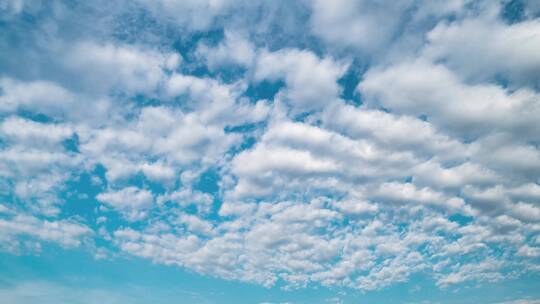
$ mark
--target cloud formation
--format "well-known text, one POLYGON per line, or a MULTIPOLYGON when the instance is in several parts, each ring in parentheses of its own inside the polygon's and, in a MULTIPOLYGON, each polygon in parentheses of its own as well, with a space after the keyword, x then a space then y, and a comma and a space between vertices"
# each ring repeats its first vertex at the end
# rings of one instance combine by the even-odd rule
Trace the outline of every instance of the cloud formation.
POLYGON ((7 47, 0 59, 0 229, 1 249, 14 253, 39 251, 42 242, 56 243, 65 248, 82 247, 95 254, 105 251, 117 256, 132 255, 224 279, 295 288, 320 285, 368 291, 382 289, 422 273, 441 289, 472 283, 504 281, 540 271, 540 114, 539 71, 540 27, 535 2, 525 3, 513 22, 505 19, 507 1, 377 1, 297 1, 284 13, 279 1, 264 4, 241 1, 164 1, 111 5, 110 22, 94 23, 87 18, 101 14, 100 5, 89 13, 82 2, 31 5, 24 1, 0 1, 0 20, 8 20, 0 44, 7 47), (73 204, 92 203, 89 213, 79 215, 73 204), (12 61, 28 62, 30 67, 15 66, 12 61), (278 35, 291 27, 285 42, 278 35), (82 34, 76 35, 68 28, 75 25, 82 34))

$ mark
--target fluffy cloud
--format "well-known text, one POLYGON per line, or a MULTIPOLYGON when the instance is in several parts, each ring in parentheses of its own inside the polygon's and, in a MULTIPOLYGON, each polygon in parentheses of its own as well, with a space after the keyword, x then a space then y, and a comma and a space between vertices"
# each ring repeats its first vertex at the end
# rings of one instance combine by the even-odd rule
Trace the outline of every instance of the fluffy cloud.
POLYGON ((30 215, 14 213, 11 211, 7 212, 0 212, 0 226, 1 230, 0 235, 0 240, 2 240, 2 245, 0 249, 16 253, 26 249, 35 250, 40 250, 40 241, 53 242, 65 247, 75 247, 80 246, 83 241, 92 234, 92 230, 85 225, 69 220, 63 220, 53 221, 43 220, 30 215))
MULTIPOLYGON (((490 249, 493 244, 521 242, 514 237, 520 234, 519 224, 503 234, 482 223, 461 226, 426 210, 418 210, 393 219, 407 222, 406 231, 400 230, 397 226, 385 223, 387 214, 373 219, 349 220, 348 226, 342 226, 344 216, 325 199, 316 199, 308 203, 302 204, 287 202, 259 204, 257 208, 233 221, 220 223, 214 230, 221 232, 208 240, 186 232, 175 235, 170 232, 149 232, 142 233, 128 229, 115 231, 115 235, 120 247, 126 252, 162 263, 178 265, 201 272, 231 279, 257 282, 267 286, 282 280, 293 286, 304 286, 310 282, 317 282, 327 285, 342 285, 368 290, 377 289, 408 278, 412 273, 428 269, 435 273, 440 286, 444 287, 469 280, 486 281, 496 281, 504 279, 508 261, 483 258, 479 264, 458 264, 449 271, 440 265, 447 265, 462 257, 481 257, 495 249, 490 249), (383 263, 377 263, 377 257, 383 259, 383 263), (424 219, 417 218, 420 213, 424 219)), ((209 231, 210 227, 192 216, 181 220, 193 229, 209 231)), ((522 248, 518 254, 523 255, 537 249, 522 248)))
POLYGON ((73 135, 73 130, 68 126, 63 125, 47 124, 40 123, 15 117, 10 117, 3 121, 0 127, 0 131, 7 140, 27 144, 54 145, 59 143, 62 141, 67 139, 73 135))
POLYGON ((518 87, 523 84, 533 86, 538 86, 539 82, 538 76, 540 67, 540 56, 536 51, 540 46, 539 39, 534 38, 540 34, 540 23, 536 20, 529 20, 508 26, 499 20, 467 19, 461 22, 453 23, 441 23, 427 34, 429 45, 424 52, 426 56, 435 60, 445 60, 448 66, 456 70, 466 78, 483 81, 493 79, 497 77, 502 77, 511 82, 513 87, 518 87))
POLYGON ((61 201, 58 197, 58 192, 63 186, 65 179, 73 173, 77 172, 76 167, 81 163, 81 159, 73 152, 66 149, 62 143, 72 138, 74 131, 70 125, 59 123, 42 123, 9 115, 0 125, 0 137, 5 144, 0 151, 0 178, 11 180, 4 188, 5 193, 12 193, 31 209, 38 210, 42 213, 50 215, 59 213, 58 205, 61 201))
POLYGON ((325 127, 346 135, 354 139, 370 138, 382 146, 394 150, 408 150, 420 156, 428 157, 436 155, 441 158, 446 160, 459 159, 463 157, 467 149, 460 141, 438 131, 436 127, 432 124, 410 115, 397 115, 380 110, 368 109, 362 109, 342 103, 333 103, 325 109, 322 118, 325 127))
POLYGON ((332 43, 338 43, 347 46, 353 46, 372 51, 389 41, 400 21, 399 16, 410 4, 407 2, 401 2, 397 5, 387 5, 383 2, 381 3, 371 4, 367 1, 339 1, 332 3, 324 1, 313 1, 313 15, 311 21, 314 32, 326 40, 332 43), (383 19, 387 21, 383 25, 379 22, 383 19))
POLYGON ((240 179, 231 195, 235 197, 249 196, 274 195, 280 189, 288 189, 283 195, 300 191, 315 191, 319 189, 326 189, 332 192, 346 192, 351 183, 358 180, 367 181, 381 178, 380 168, 386 168, 385 176, 400 175, 399 170, 414 162, 414 158, 409 153, 392 152, 381 149, 369 141, 355 141, 341 135, 319 128, 305 124, 279 121, 270 126, 259 142, 253 149, 245 151, 237 155, 232 163, 232 173, 240 179))
POLYGON ((209 164, 217 161, 227 149, 237 141, 237 136, 233 134, 226 134, 223 129, 213 125, 207 125, 197 114, 187 114, 162 107, 146 107, 141 110, 138 120, 118 126, 94 130, 81 135, 81 152, 91 159, 104 165, 107 169, 107 176, 112 180, 129 177, 141 171, 149 178, 155 180, 172 180, 177 177, 182 168, 186 168, 193 164, 209 164), (161 161, 151 163, 148 159, 148 155, 153 155, 161 161))
POLYGON ((246 67, 252 65, 256 55, 254 45, 237 33, 226 31, 224 40, 215 47, 213 47, 203 44, 198 45, 196 53, 210 68, 214 69, 221 66, 238 65, 246 67))
POLYGON ((446 1, 401 1, 397 3, 390 1, 379 1, 375 3, 363 0, 348 1, 344 0, 329 2, 322 0, 318 0, 311 3, 313 13, 310 20, 312 31, 332 46, 346 47, 352 47, 366 54, 377 56, 376 51, 382 52, 395 41, 395 36, 400 34, 408 39, 414 33, 408 32, 408 27, 425 27, 427 18, 439 17, 459 13, 467 1, 458 0, 446 1))
POLYGON ((2 90, 0 97, 0 111, 5 112, 13 112, 19 110, 30 110, 49 115, 61 114, 63 110, 72 106, 75 102, 75 96, 62 87, 52 82, 46 81, 35 81, 26 83, 3 77, 0 80, 0 86, 2 90))
POLYGON ((128 45, 100 44, 92 41, 84 41, 78 43, 66 50, 66 57, 64 61, 66 68, 78 74, 78 81, 84 82, 83 88, 92 88, 93 91, 98 90, 120 90, 130 93, 151 93, 165 77, 164 70, 174 70, 178 65, 181 59, 178 54, 173 53, 167 54, 163 54, 154 50, 146 50, 128 45))
POLYGON ((337 62, 331 58, 319 58, 311 52, 307 51, 294 50, 283 50, 276 52, 263 52, 258 58, 254 76, 256 80, 262 80, 266 79, 271 81, 284 80, 287 85, 285 92, 285 97, 291 102, 295 113, 306 111, 317 110, 338 97, 341 89, 336 81, 345 73, 346 65, 337 62))
POLYGON ((147 211, 151 206, 153 202, 153 198, 151 192, 133 187, 129 187, 119 190, 102 193, 96 196, 97 199, 107 204, 123 213, 128 220, 132 221, 144 219, 147 215, 147 211))
POLYGON ((525 88, 514 91, 509 91, 499 86, 491 84, 469 85, 462 82, 457 76, 442 65, 419 60, 412 62, 407 62, 384 69, 374 69, 368 72, 358 89, 366 97, 366 102, 372 106, 380 105, 393 111, 416 116, 427 115, 427 119, 438 126, 447 130, 461 137, 469 140, 488 133, 501 132, 519 133, 527 139, 536 140, 538 135, 529 131, 539 128, 537 119, 538 113, 538 97, 535 92, 525 88), (519 121, 513 118, 520 116, 519 121), (484 115, 487 111, 491 115, 484 115))

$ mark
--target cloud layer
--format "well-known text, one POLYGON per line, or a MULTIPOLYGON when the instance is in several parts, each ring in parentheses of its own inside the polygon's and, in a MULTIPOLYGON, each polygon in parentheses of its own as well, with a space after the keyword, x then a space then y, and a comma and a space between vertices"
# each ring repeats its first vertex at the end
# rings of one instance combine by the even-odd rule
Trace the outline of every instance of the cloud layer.
POLYGON ((101 258, 130 255, 220 278, 295 288, 317 285, 373 291, 408 280, 415 274, 427 275, 439 289, 479 282, 499 282, 540 271, 540 56, 539 6, 522 0, 521 10, 508 17, 508 1, 377 1, 312 1, 257 3, 246 1, 178 1, 170 0, 116 4, 84 3, 0 1, 2 25, 0 67, 0 226, 1 249, 12 253, 39 252, 42 242, 54 242, 67 249, 81 246, 101 258), (107 21, 93 22, 105 13, 107 21))

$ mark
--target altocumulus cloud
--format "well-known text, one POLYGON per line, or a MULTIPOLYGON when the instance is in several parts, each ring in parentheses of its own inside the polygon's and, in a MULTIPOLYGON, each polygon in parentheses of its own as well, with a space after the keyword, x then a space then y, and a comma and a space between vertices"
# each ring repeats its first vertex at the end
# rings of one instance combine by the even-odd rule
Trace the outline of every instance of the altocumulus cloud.
POLYGON ((501 282, 540 272, 540 8, 535 1, 520 1, 519 9, 508 16, 509 1, 292 1, 180 1, 44 1, 4 0, 0 2, 0 175, 0 249, 11 254, 38 253, 44 243, 55 243, 67 250, 78 247, 102 258, 131 255, 221 279, 250 282, 269 287, 301 288, 318 285, 367 291, 387 288, 420 273, 428 276, 441 289, 465 283, 501 282), (83 215, 74 205, 82 200, 94 207, 83 215))

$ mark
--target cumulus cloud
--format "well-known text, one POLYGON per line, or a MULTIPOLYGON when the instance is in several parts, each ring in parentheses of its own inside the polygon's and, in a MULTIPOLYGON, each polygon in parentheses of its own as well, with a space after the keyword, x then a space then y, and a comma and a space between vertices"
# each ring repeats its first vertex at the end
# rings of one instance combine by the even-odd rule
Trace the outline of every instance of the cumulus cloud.
POLYGON ((22 214, 17 214, 0 218, 0 228, 1 226, 0 238, 2 242, 0 249, 16 253, 27 248, 28 246, 32 249, 40 251, 39 241, 53 242, 65 247, 75 247, 80 246, 85 237, 91 236, 92 232, 90 228, 83 224, 68 220, 49 221, 40 219, 30 215, 22 214), (30 238, 30 241, 26 242, 18 237, 30 238))
POLYGON ((128 220, 133 221, 144 219, 147 215, 147 211, 153 202, 153 197, 150 191, 142 189, 138 189, 134 187, 129 187, 116 191, 109 191, 104 193, 98 194, 96 198, 100 201, 105 203, 118 210, 123 213, 128 220))
POLYGON ((272 124, 256 146, 252 149, 238 154, 232 162, 232 173, 238 177, 238 183, 231 195, 234 197, 276 195, 279 189, 289 189, 281 195, 293 194, 297 191, 315 191, 319 189, 326 189, 332 192, 346 192, 351 183, 379 179, 381 166, 387 169, 386 176, 394 174, 399 175, 399 169, 416 161, 409 153, 388 151, 379 148, 374 144, 368 141, 354 141, 347 137, 316 127, 305 124, 284 121, 272 124))
POLYGON ((441 23, 427 34, 429 45, 424 51, 426 56, 435 60, 445 60, 450 67, 458 71, 464 77, 478 81, 490 80, 496 77, 502 77, 511 82, 513 87, 518 87, 525 85, 538 87, 539 81, 538 77, 540 65, 540 57, 536 51, 539 47, 540 40, 536 37, 540 34, 540 23, 536 20, 529 20, 511 25, 507 25, 497 19, 492 20, 474 19, 470 18, 457 23, 441 23))
POLYGON ((354 139, 360 139, 368 137, 375 141, 380 145, 395 150, 408 150, 420 156, 432 156, 436 155, 441 158, 447 160, 462 158, 466 152, 467 148, 460 141, 441 132, 432 124, 411 115, 397 115, 380 110, 370 109, 362 109, 342 103, 333 103, 325 109, 322 118, 325 127, 347 135, 354 139))
POLYGON ((285 92, 285 96, 292 104, 294 113, 321 109, 324 106, 338 97, 341 89, 336 81, 344 74, 347 66, 345 64, 337 62, 331 58, 318 58, 313 52, 290 49, 292 50, 283 50, 276 52, 263 52, 258 58, 254 76, 256 80, 262 80, 266 79, 271 81, 284 80, 287 85, 285 92))
POLYGON ((179 55, 175 53, 165 54, 152 50, 147 50, 128 45, 101 44, 91 41, 84 41, 75 44, 68 49, 64 63, 67 69, 72 70, 79 75, 78 81, 84 81, 84 88, 91 88, 95 90, 121 89, 126 92, 131 93, 149 93, 156 89, 159 83, 165 79, 164 70, 174 70, 178 65, 181 59, 179 55))
POLYGON ((75 96, 64 88, 50 81, 35 81, 27 83, 4 77, 0 81, 0 86, 2 89, 0 97, 0 111, 5 112, 13 112, 19 110, 31 110, 45 114, 50 115, 58 114, 75 103, 75 96))
POLYGON ((518 133, 526 138, 536 140, 537 135, 529 131, 537 128, 538 96, 535 92, 525 88, 515 91, 510 91, 500 86, 491 84, 469 85, 462 82, 457 76, 442 65, 421 60, 399 64, 385 69, 374 69, 368 72, 358 89, 365 97, 368 103, 374 106, 379 105, 397 112, 417 116, 426 115, 428 120, 439 127, 449 131, 462 138, 471 139, 494 132, 503 132, 518 133), (489 111, 490 115, 483 115, 489 111), (512 119, 519 116, 519 120, 512 119))
POLYGON ((330 3, 323 0, 311 1, 312 15, 310 19, 311 30, 333 47, 353 48, 367 55, 378 56, 377 52, 382 52, 397 40, 396 36, 400 35, 410 40, 414 33, 406 31, 410 27, 422 28, 430 25, 428 19, 434 17, 443 18, 448 15, 459 14, 467 1, 458 0, 448 1, 401 1, 397 3, 390 1, 379 1, 375 3, 363 0, 347 1, 334 1, 330 3))
POLYGON ((26 144, 30 143, 44 145, 51 144, 53 145, 67 139, 73 135, 73 131, 69 126, 61 125, 39 123, 34 121, 22 119, 17 117, 10 117, 3 121, 0 127, 0 131, 8 140, 26 144))
POLYGON ((60 202, 58 190, 62 189, 66 178, 77 172, 77 166, 81 164, 81 160, 76 153, 67 150, 63 143, 73 137, 74 131, 71 125, 60 123, 43 123, 14 116, 7 116, 0 125, 0 137, 5 144, 0 150, 0 178, 11 180, 4 188, 5 193, 12 193, 30 208, 44 214, 51 215, 59 213, 58 206, 60 202))
POLYGON ((248 40, 237 33, 226 31, 225 34, 224 40, 215 47, 210 46, 206 44, 199 44, 197 48, 196 53, 209 67, 213 69, 224 66, 237 65, 245 67, 250 66, 255 58, 256 54, 255 46, 248 40))
POLYGON ((401 2, 397 5, 386 5, 389 3, 370 3, 367 1, 339 1, 332 3, 324 1, 313 1, 313 7, 312 26, 315 33, 332 43, 338 43, 347 46, 352 46, 371 51, 375 50, 389 41, 400 22, 399 16, 410 4, 407 2, 401 2), (384 24, 380 24, 380 20, 387 20, 384 24))

